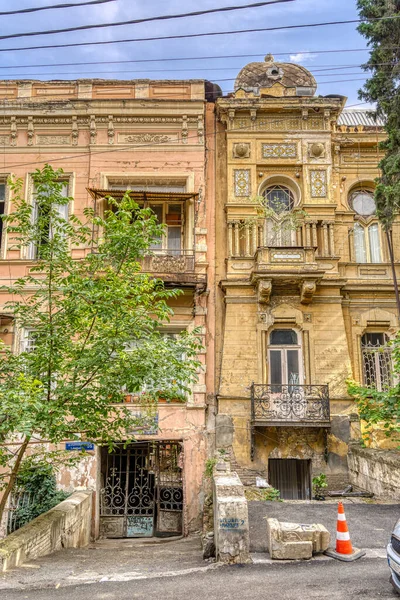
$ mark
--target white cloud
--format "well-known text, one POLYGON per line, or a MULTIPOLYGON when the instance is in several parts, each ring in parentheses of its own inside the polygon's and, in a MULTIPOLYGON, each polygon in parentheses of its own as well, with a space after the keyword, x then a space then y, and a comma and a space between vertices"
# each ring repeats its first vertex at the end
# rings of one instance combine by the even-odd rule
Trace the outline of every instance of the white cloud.
POLYGON ((303 63, 308 61, 312 61, 318 56, 317 54, 300 52, 299 53, 291 55, 290 54, 290 59, 292 62, 299 63, 303 63))

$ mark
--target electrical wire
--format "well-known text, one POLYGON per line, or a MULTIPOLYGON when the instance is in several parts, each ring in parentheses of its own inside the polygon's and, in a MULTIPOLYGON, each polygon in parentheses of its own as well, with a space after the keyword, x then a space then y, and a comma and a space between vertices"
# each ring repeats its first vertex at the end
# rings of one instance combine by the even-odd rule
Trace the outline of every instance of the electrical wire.
MULTIPOLYGON (((244 54, 228 55, 206 56, 160 58, 144 59, 124 60, 102 61, 88 61, 68 63, 58 63, 30 64, 14 65, 10 66, 0 65, 0 69, 36 68, 43 67, 77 66, 115 64, 138 63, 167 62, 184 61, 191 60, 195 61, 227 59, 234 58, 263 58, 265 53, 257 54, 244 54)), ((304 55, 315 54, 338 53, 365 52, 370 52, 367 47, 362 49, 342 49, 328 50, 296 51, 281 53, 271 53, 275 56, 286 56, 295 55, 300 53, 304 55)))
POLYGON ((30 13, 47 10, 62 9, 78 7, 90 5, 95 5, 107 3, 111 2, 115 2, 117 0, 90 0, 86 1, 77 3, 62 4, 50 5, 39 7, 35 7, 22 9, 18 9, 9 11, 1 11, 0 16, 4 16, 22 14, 30 13))
MULTIPOLYGON (((118 40, 107 40, 88 42, 78 42, 66 44, 55 44, 25 47, 9 48, 1 48, 0 52, 12 52, 29 50, 46 49, 93 46, 126 43, 135 43, 153 41, 157 41, 181 39, 190 39, 202 37, 229 35, 236 35, 244 33, 253 33, 300 29, 305 28, 314 28, 318 27, 359 23, 365 21, 361 19, 352 19, 354 20, 336 21, 307 24, 288 25, 264 28, 258 28, 238 30, 185 34, 162 36, 156 36, 144 38, 130 38, 118 40)), ((400 14, 392 17, 387 17, 374 19, 374 21, 380 21, 386 19, 400 19, 400 14)), ((20 36, 20 34, 13 34, 9 36, 0 36, 0 40, 12 37, 20 36)), ((21 34, 23 36, 28 34, 21 34)))
MULTIPOLYGON (((267 1, 237 6, 221 7, 185 13, 162 15, 124 21, 77 26, 60 29, 35 31, 33 32, 22 32, 0 36, 0 40, 16 38, 51 35, 62 33, 68 33, 87 30, 116 27, 130 25, 134 25, 157 21, 169 20, 200 16, 213 13, 228 12, 246 9, 259 8, 269 5, 292 2, 296 0, 267 0, 267 1)), ((106 2, 111 0, 102 0, 106 2)))

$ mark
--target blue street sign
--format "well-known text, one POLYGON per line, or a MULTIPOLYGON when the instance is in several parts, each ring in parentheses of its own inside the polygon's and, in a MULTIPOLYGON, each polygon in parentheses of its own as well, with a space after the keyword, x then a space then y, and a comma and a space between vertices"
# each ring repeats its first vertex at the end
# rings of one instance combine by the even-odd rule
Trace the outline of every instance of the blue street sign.
POLYGON ((66 442, 65 447, 66 450, 71 451, 90 451, 94 450, 94 443, 88 442, 82 442, 79 441, 75 442, 66 442))

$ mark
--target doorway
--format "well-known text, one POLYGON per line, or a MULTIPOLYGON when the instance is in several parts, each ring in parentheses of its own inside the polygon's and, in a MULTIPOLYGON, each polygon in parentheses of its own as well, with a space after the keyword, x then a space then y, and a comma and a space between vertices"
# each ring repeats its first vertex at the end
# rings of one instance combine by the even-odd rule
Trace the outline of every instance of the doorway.
POLYGON ((182 476, 183 458, 183 448, 180 442, 157 442, 139 442, 126 447, 119 445, 110 454, 107 448, 102 448, 101 467, 100 514, 100 533, 102 537, 117 538, 150 537, 155 536, 164 537, 182 534, 183 494, 182 476))
POLYGON ((307 500, 311 499, 311 460, 291 459, 268 459, 269 484, 280 491, 280 497, 284 499, 307 500))

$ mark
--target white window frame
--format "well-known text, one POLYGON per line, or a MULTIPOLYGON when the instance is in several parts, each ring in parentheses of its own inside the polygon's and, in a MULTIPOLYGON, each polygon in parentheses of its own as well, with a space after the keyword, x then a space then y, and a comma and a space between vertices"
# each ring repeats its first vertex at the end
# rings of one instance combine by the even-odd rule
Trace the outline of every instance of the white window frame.
MULTIPOLYGON (((32 213, 32 223, 34 223, 37 218, 37 205, 35 199, 35 190, 32 175, 29 175, 28 184, 28 200, 33 208, 32 213)), ((74 174, 64 173, 62 177, 59 180, 60 183, 64 183, 67 185, 65 196, 73 197, 74 189, 74 174)), ((59 215, 68 221, 71 214, 73 214, 73 202, 71 201, 67 204, 63 205, 59 205, 59 215)), ((32 242, 27 249, 27 258, 31 260, 37 260, 37 248, 32 242)), ((48 233, 51 237, 51 232, 48 233)))
POLYGON ((293 327, 280 327, 275 327, 267 333, 267 347, 268 367, 267 371, 268 381, 269 384, 286 386, 291 385, 304 385, 305 381, 305 375, 303 361, 303 353, 302 336, 300 331, 293 327), (270 344, 270 337, 272 332, 278 330, 288 330, 296 332, 298 344, 286 344, 274 345, 270 344), (289 350, 297 350, 298 354, 299 378, 299 382, 288 382, 288 370, 287 351, 289 350), (271 351, 281 351, 281 376, 282 381, 281 384, 273 384, 271 374, 271 351))
POLYGON ((23 328, 21 332, 20 341, 20 352, 29 352, 35 350, 36 346, 34 338, 35 328, 23 328))
MULTIPOLYGON (((10 174, 0 174, 0 184, 5 185, 4 198, 4 213, 0 213, 1 214, 8 214, 9 204, 9 187, 7 181, 10 174)), ((6 247, 7 245, 7 241, 6 228, 4 222, 3 223, 2 231, 0 241, 0 258, 5 259, 7 251, 6 247)))
POLYGON ((357 220, 354 225, 353 239, 354 245, 354 252, 355 262, 359 264, 381 264, 384 262, 383 257, 382 229, 379 223, 375 220, 371 222, 364 224, 357 220), (377 227, 378 235, 379 247, 380 261, 372 261, 370 230, 373 225, 377 227), (356 232, 356 228, 363 229, 363 246, 365 253, 365 261, 357 260, 361 257, 357 255, 356 232))

